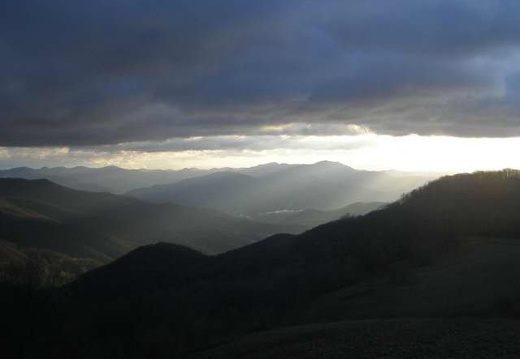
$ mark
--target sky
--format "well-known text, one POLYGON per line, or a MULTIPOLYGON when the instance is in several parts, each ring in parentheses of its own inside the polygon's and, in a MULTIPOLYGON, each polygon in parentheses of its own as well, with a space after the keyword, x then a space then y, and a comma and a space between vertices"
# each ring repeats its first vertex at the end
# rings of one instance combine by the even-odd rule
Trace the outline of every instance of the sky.
POLYGON ((93 166, 116 165, 129 168, 242 167, 268 162, 309 163, 325 160, 338 161, 359 169, 455 172, 520 167, 520 44, 520 3, 516 0, 391 0, 343 0, 145 0, 16 0, 0 4, 0 167, 93 166))

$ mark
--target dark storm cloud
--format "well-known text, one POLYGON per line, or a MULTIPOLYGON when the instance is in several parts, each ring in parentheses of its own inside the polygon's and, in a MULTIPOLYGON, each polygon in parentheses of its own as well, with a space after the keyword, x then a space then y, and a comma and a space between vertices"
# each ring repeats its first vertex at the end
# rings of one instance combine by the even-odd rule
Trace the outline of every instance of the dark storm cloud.
POLYGON ((105 1, 23 0, 3 3, 0 16, 0 146, 88 145, 161 140, 177 137, 224 135, 253 135, 265 132, 265 127, 295 123, 312 125, 301 126, 302 132, 324 134, 322 124, 354 124, 368 127, 380 133, 399 134, 447 134, 463 136, 503 136, 520 135, 519 81, 520 5, 517 1, 452 0, 340 1, 269 0, 257 2, 233 0, 169 1, 105 1))

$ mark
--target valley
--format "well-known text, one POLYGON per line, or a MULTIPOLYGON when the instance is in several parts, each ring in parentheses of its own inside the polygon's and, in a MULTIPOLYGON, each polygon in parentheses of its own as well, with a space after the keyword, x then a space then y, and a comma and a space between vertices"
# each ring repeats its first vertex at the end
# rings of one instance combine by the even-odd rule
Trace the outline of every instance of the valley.
MULTIPOLYGON (((215 228, 222 228, 223 238, 245 221, 243 238, 254 223, 246 219, 238 220, 213 210, 153 203, 111 194, 80 192, 64 188, 47 181, 3 180, 3 236, 16 233, 16 240, 5 244, 0 254, 20 263, 10 269, 34 267, 29 260, 36 257, 47 262, 46 276, 66 275, 51 266, 75 268, 71 263, 82 264, 85 274, 70 268, 70 275, 80 275, 76 280, 42 290, 23 282, 5 282, 0 288, 6 301, 17 296, 17 306, 4 314, 8 318, 23 318, 23 308, 30 308, 31 315, 11 325, 23 332, 30 329, 30 336, 18 336, 16 329, 10 336, 31 344, 30 353, 38 352, 43 357, 118 355, 123 352, 126 358, 186 356, 196 358, 241 357, 271 358, 286 353, 287 357, 333 357, 348 354, 369 358, 383 355, 412 357, 429 350, 463 356, 469 353, 454 345, 480 343, 486 330, 513 330, 509 335, 516 336, 516 319, 520 314, 520 291, 515 280, 520 274, 520 221, 520 176, 517 171, 505 170, 442 177, 364 215, 345 216, 302 232, 276 234, 217 253, 202 252, 191 242, 155 240, 155 233, 174 233, 182 228, 189 234, 198 227, 179 227, 193 222, 190 216, 203 215, 197 223, 213 214, 220 226, 227 222, 231 227, 208 227, 199 238, 215 238, 215 228), (24 243, 26 233, 5 219, 20 221, 23 230, 53 228, 49 242, 34 240, 32 245, 46 243, 51 247, 34 250, 24 243), (101 252, 110 259, 96 265, 72 256, 78 245, 86 253, 101 252), (362 345, 352 347, 355 331, 367 341, 382 343, 369 351, 362 345), (81 230, 85 239, 72 232, 59 236, 63 225, 68 231, 81 230), (110 257, 108 250, 116 250, 126 244, 127 255, 121 250, 110 257), (97 236, 97 241, 87 240, 94 230, 107 237, 97 236), (453 341, 435 344, 438 338, 445 338, 448 332, 453 341), (129 223, 137 225, 136 230, 121 232, 129 223), (173 213, 182 219, 174 228, 173 213), (47 344, 59 338, 60 344, 47 344), (62 254, 51 255, 48 249, 62 254)), ((501 347, 498 337, 492 337, 489 350, 509 355, 515 346, 501 347)))

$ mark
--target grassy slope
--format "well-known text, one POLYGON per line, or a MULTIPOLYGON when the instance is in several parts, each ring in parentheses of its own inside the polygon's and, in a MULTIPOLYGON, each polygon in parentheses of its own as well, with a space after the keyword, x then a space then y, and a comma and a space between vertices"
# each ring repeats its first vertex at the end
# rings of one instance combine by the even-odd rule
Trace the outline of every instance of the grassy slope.
POLYGON ((316 301, 294 321, 302 323, 320 323, 258 333, 188 357, 193 358, 254 358, 259 359, 282 358, 339 358, 350 356, 357 358, 490 358, 515 358, 520 347, 520 321, 499 318, 517 318, 520 314, 520 286, 517 279, 520 275, 520 239, 465 238, 456 252, 448 254, 434 264, 417 269, 397 268, 386 276, 333 292, 316 301), (350 319, 340 323, 326 323, 350 319))
POLYGON ((402 268, 397 267, 385 277, 346 288, 335 292, 322 298, 313 304, 302 319, 306 321, 315 321, 366 318, 398 317, 464 316, 487 315, 518 315, 520 296, 520 239, 471 238, 464 240, 457 252, 446 255, 433 265, 415 269, 402 268))
POLYGON ((254 334, 232 343, 184 357, 186 359, 236 359, 240 358, 257 359, 273 359, 284 358, 291 359, 346 358, 372 359, 379 358, 393 359, 418 358, 517 358, 520 351, 520 321, 493 319, 400 319, 396 320, 372 320, 317 324, 299 327, 294 327, 254 334))

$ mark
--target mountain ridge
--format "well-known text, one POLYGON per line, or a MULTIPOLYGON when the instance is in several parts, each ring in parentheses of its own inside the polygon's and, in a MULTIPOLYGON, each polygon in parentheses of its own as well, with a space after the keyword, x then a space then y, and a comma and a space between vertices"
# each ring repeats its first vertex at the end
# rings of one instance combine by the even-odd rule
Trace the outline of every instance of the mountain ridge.
MULTIPOLYGON (((448 255, 454 258, 457 268, 463 268, 467 257, 465 248, 475 248, 469 237, 482 236, 485 242, 500 253, 508 254, 506 262, 499 255, 489 263, 494 269, 480 265, 481 259, 468 261, 476 270, 464 269, 465 276, 473 276, 472 281, 478 280, 479 271, 486 267, 490 277, 499 287, 510 288, 508 280, 499 281, 493 276, 520 272, 520 261, 514 260, 520 253, 510 251, 507 246, 496 246, 486 238, 498 237, 520 242, 520 172, 500 172, 466 174, 442 178, 414 191, 400 200, 383 208, 359 217, 341 219, 317 227, 298 235, 276 235, 259 242, 212 257, 204 257, 194 260, 193 266, 183 267, 183 275, 169 280, 179 272, 154 272, 154 280, 162 284, 154 289, 155 304, 162 314, 176 320, 174 327, 189 335, 191 346, 178 337, 175 343, 169 342, 170 348, 203 348, 250 331, 272 329, 308 318, 316 321, 316 316, 305 317, 313 303, 331 293, 339 293, 336 297, 348 310, 350 303, 358 305, 370 315, 370 308, 362 302, 366 295, 372 302, 377 300, 379 287, 373 286, 378 280, 388 284, 390 290, 412 285, 417 270, 431 268, 436 273, 445 273, 444 258, 448 255), (361 292, 345 295, 340 294, 358 284, 366 286, 361 292), (175 302, 183 308, 181 312, 175 309, 175 302)), ((111 275, 112 268, 102 267, 86 281, 81 277, 67 289, 71 295, 83 298, 90 296, 109 305, 127 305, 124 289, 112 291, 105 285, 101 292, 96 289, 98 283, 111 275)), ((132 295, 147 301, 149 291, 149 278, 138 274, 129 277, 113 278, 109 284, 118 288, 132 288, 132 295)), ((431 304, 437 309, 435 317, 468 313, 447 311, 446 300, 454 303, 460 297, 444 298, 441 293, 426 292, 438 301, 431 304)), ((502 298, 481 297, 484 301, 472 315, 494 315, 502 298)), ((520 313, 520 304, 513 300, 501 313, 520 313)), ((464 296, 471 299, 478 287, 472 286, 464 296)), ((403 299, 385 294, 385 298, 404 301, 412 290, 403 299)), ((432 312, 418 311, 415 315, 427 315, 432 312)), ((342 320, 349 319, 347 310, 343 309, 347 317, 336 317, 342 320)), ((339 305, 337 300, 324 302, 339 305)), ((479 251, 486 257, 489 250, 479 251)), ((333 312, 326 320, 335 319, 333 312)))
POLYGON ((217 209, 233 214, 246 215, 258 219, 262 213, 284 209, 293 210, 304 209, 333 210, 354 202, 385 202, 397 199, 403 193, 425 183, 432 178, 426 177, 397 177, 380 172, 358 171, 339 163, 331 162, 321 162, 311 165, 295 165, 258 177, 245 177, 242 173, 226 172, 226 182, 219 175, 211 174, 174 183, 134 190, 127 193, 129 196, 152 201, 177 203, 217 209))
POLYGON ((219 253, 260 240, 274 233, 289 231, 297 232, 304 229, 297 226, 281 225, 257 222, 250 219, 234 217, 214 210, 196 208, 171 204, 154 204, 131 198, 108 193, 85 192, 63 187, 48 180, 0 179, 0 239, 13 243, 21 249, 30 248, 53 251, 62 255, 78 258, 90 258, 103 263, 109 262, 142 245, 163 241, 182 244, 209 254, 219 253))

